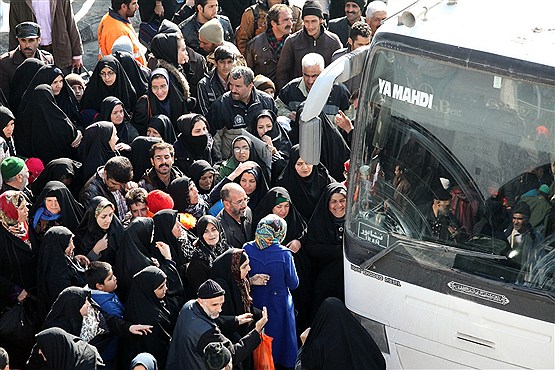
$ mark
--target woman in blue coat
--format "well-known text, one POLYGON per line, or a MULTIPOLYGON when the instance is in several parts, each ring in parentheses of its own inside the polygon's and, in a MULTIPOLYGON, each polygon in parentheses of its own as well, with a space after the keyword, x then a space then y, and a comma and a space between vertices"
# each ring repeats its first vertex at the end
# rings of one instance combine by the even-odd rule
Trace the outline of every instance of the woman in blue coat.
POLYGON ((297 342, 295 324, 294 308, 290 290, 296 289, 299 283, 294 264, 291 250, 281 244, 287 234, 287 226, 286 221, 273 213, 261 219, 257 226, 254 241, 245 244, 244 248, 249 257, 251 269, 249 276, 253 277, 257 274, 261 274, 262 285, 253 285, 259 282, 253 282, 252 291, 253 305, 258 308, 267 307, 269 320, 265 328, 266 334, 273 338, 272 347, 272 354, 275 363, 288 368, 294 368, 297 351, 297 342))

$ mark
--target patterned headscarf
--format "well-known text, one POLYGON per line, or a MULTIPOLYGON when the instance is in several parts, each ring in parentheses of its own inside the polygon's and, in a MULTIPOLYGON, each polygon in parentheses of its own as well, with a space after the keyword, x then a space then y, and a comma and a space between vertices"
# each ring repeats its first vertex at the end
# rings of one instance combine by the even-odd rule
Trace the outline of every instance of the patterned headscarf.
POLYGON ((285 220, 274 214, 270 214, 260 220, 257 226, 255 237, 255 242, 259 249, 264 249, 274 244, 280 244, 284 239, 286 235, 287 231, 287 224, 285 220))
POLYGON ((3 227, 15 236, 27 242, 28 238, 28 230, 25 223, 21 224, 18 219, 18 209, 25 200, 23 193, 20 191, 8 190, 0 195, 0 219, 3 227))
POLYGON ((245 250, 234 248, 232 253, 231 268, 232 275, 240 291, 242 304, 243 302, 244 313, 251 313, 251 309, 252 299, 249 293, 250 291, 250 286, 248 278, 242 279, 240 267, 245 262, 247 258, 245 250))

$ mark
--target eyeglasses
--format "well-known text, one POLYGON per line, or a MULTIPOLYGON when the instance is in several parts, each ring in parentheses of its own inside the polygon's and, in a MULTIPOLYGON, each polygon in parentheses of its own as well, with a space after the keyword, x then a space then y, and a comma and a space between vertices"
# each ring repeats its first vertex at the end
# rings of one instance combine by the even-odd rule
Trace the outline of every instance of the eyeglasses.
POLYGON ((234 147, 233 150, 238 153, 241 152, 245 152, 250 151, 250 147, 248 146, 244 146, 242 147, 234 147))
POLYGON ((237 206, 241 206, 243 204, 247 204, 249 202, 250 198, 251 197, 248 197, 244 198, 244 199, 233 202, 230 202, 233 204, 237 206))
POLYGON ((107 71, 109 72, 100 72, 99 74, 102 78, 113 77, 116 73, 112 71, 107 71))

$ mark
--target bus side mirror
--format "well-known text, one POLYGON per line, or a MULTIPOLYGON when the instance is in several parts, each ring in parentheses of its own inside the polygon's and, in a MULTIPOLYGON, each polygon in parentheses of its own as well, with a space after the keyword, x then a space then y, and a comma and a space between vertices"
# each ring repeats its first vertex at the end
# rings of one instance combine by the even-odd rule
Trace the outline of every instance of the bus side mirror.
POLYGON ((299 153, 301 158, 306 162, 313 165, 316 165, 320 163, 321 146, 321 141, 322 129, 320 117, 315 117, 306 122, 301 120, 299 123, 299 153))

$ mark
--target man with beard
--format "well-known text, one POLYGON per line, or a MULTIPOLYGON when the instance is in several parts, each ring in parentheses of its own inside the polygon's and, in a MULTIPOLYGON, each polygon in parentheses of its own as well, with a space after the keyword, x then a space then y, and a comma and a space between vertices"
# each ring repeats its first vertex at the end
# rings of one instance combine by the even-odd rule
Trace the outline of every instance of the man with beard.
POLYGON ((370 27, 372 31, 372 36, 374 36, 377 30, 380 26, 382 21, 384 21, 387 17, 387 4, 382 1, 378 0, 376 1, 372 1, 368 6, 366 13, 366 22, 370 27))
POLYGON ((150 156, 152 167, 146 171, 143 177, 138 183, 139 187, 143 188, 150 192, 153 190, 161 190, 167 193, 168 191, 168 187, 173 180, 184 176, 178 168, 173 166, 174 162, 174 149, 172 145, 164 142, 160 142, 153 145, 150 151, 150 156))
POLYGON ((256 322, 254 329, 234 344, 222 334, 219 325, 238 329, 240 325, 250 323, 253 319, 251 313, 245 313, 239 316, 224 318, 220 316, 225 298, 225 290, 214 280, 209 279, 198 288, 197 298, 187 302, 180 311, 170 344, 166 369, 205 369, 206 365, 204 361, 204 348, 211 343, 222 343, 232 354, 234 368, 247 358, 261 342, 261 332, 268 319, 266 307, 262 309, 262 318, 256 322))
POLYGON ((451 212, 451 194, 441 186, 433 192, 433 201, 431 207, 424 211, 424 215, 431 231, 431 239, 447 242, 456 242, 461 236, 460 227, 459 223, 451 212))
POLYGON ((328 28, 330 32, 335 33, 340 39, 344 47, 349 47, 348 40, 351 28, 354 23, 362 20, 362 12, 366 4, 366 0, 346 0, 344 6, 345 16, 343 17, 330 20, 328 28))
POLYGON ((29 171, 24 161, 17 157, 6 157, 1 163, 1 170, 2 186, 0 190, 0 194, 10 190, 22 191, 29 205, 33 205, 31 203, 34 199, 32 192, 28 187, 29 179, 29 171))
POLYGON ((252 213, 248 205, 249 198, 243 188, 238 183, 228 183, 222 187, 222 189, 220 193, 224 208, 216 217, 220 222, 225 233, 227 241, 230 247, 238 248, 242 248, 244 244, 248 241, 251 234, 252 213))

